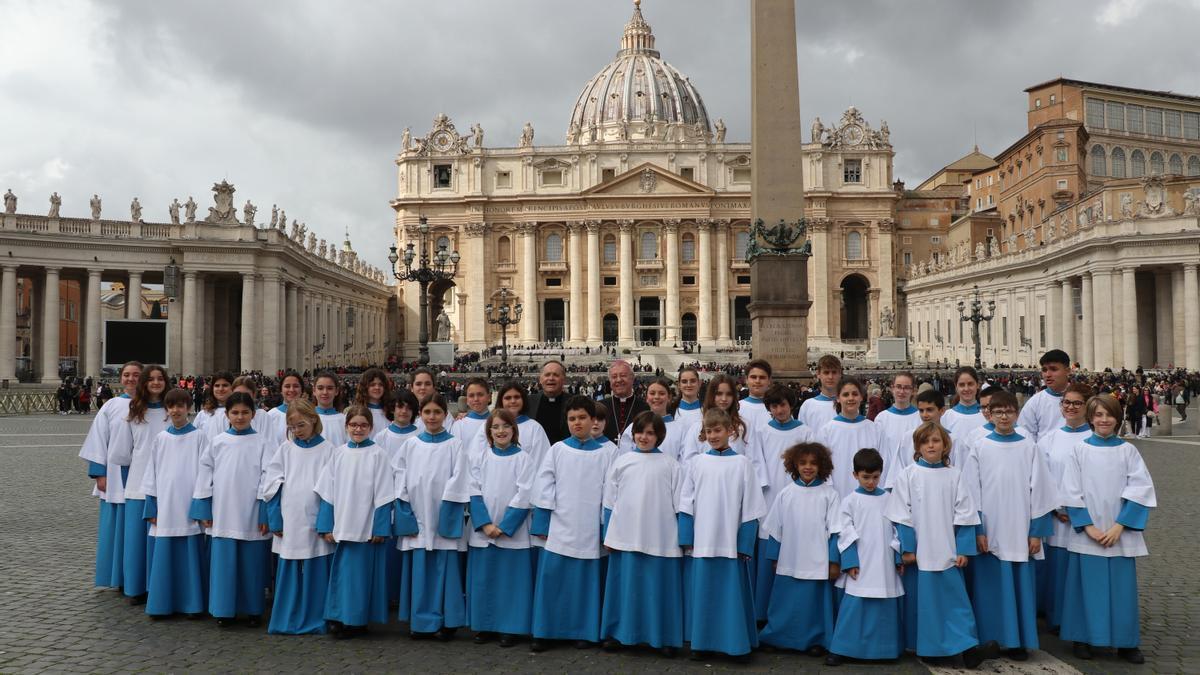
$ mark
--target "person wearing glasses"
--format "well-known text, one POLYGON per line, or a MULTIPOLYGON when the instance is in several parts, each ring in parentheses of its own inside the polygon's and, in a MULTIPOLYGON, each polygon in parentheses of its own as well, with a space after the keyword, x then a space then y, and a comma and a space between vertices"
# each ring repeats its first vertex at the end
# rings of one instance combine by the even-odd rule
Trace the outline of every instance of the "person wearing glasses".
POLYGON ((912 451, 912 434, 922 422, 913 400, 915 389, 915 376, 910 372, 905 371, 895 374, 890 388, 894 402, 892 406, 882 411, 873 419, 879 433, 879 451, 884 460, 882 484, 888 485, 887 477, 893 468, 898 468, 911 462, 901 462, 896 459, 900 453, 911 457, 912 451))

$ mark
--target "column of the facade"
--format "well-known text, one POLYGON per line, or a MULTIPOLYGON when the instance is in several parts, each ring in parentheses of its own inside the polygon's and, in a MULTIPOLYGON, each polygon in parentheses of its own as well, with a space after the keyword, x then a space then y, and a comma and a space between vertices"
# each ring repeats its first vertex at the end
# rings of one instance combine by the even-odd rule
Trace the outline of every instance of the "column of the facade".
POLYGON ((41 382, 48 384, 59 382, 60 320, 59 297, 59 276, 60 268, 49 267, 45 269, 42 304, 42 328, 40 337, 42 361, 41 382))
POLYGON ((667 327, 662 337, 666 345, 676 345, 680 340, 681 315, 679 298, 680 290, 680 279, 679 220, 675 219, 664 220, 663 228, 666 239, 665 251, 666 259, 666 306, 661 323, 667 327))
POLYGON ((540 309, 538 302, 537 285, 538 274, 536 249, 537 245, 537 227, 534 222, 521 225, 523 251, 522 260, 522 274, 523 280, 522 291, 523 316, 519 325, 521 340, 528 344, 536 343, 539 339, 540 309))
POLYGON ((1111 315, 1112 293, 1112 270, 1098 270, 1093 273, 1093 305, 1092 310, 1093 322, 1093 332, 1095 344, 1095 370, 1101 370, 1114 366, 1113 339, 1113 325, 1111 321, 1102 319, 1111 315))
MULTIPOLYGON (((821 339, 829 340, 839 333, 835 323, 831 323, 831 314, 830 301, 835 292, 840 292, 840 288, 830 288, 829 264, 832 254, 829 243, 831 223, 828 219, 814 219, 808 223, 808 231, 812 246, 812 255, 809 261, 809 277, 812 281, 809 295, 812 299, 812 305, 809 314, 809 331, 811 336, 821 339)), ((927 343, 932 343, 932 337, 926 336, 927 343)))
MULTIPOLYGON (((215 279, 209 275, 203 274, 197 277, 198 294, 202 299, 198 313, 199 323, 197 330, 201 345, 199 349, 201 353, 199 359, 201 372, 208 373, 215 371, 216 323, 216 288, 215 279)), ((230 323, 227 316, 222 318, 222 326, 230 323)))
POLYGON ((302 308, 299 297, 298 287, 295 283, 288 285, 286 292, 286 304, 287 326, 289 345, 286 362, 287 368, 302 370, 302 353, 301 349, 303 342, 302 337, 304 333, 302 327, 303 318, 301 314, 302 308))
POLYGON ((1081 297, 1082 317, 1080 335, 1080 360, 1084 367, 1096 371, 1094 328, 1093 279, 1091 272, 1081 275, 1081 297))
POLYGON ((1155 310, 1156 338, 1154 362, 1165 369, 1176 360, 1173 348, 1173 324, 1171 311, 1172 297, 1171 275, 1169 271, 1157 271, 1155 275, 1155 310))
POLYGON ((1060 281, 1060 301, 1059 305, 1060 331, 1058 346, 1063 350, 1075 361, 1080 361, 1080 356, 1077 352, 1075 342, 1075 323, 1076 319, 1073 304, 1073 280, 1069 277, 1060 281))
POLYGON ((600 221, 586 221, 585 225, 587 232, 587 342, 591 345, 598 345, 602 340, 602 321, 600 295, 600 246, 599 239, 600 221))
POLYGON ((720 219, 716 224, 717 254, 717 308, 718 312, 716 338, 719 345, 726 345, 730 343, 731 321, 729 286, 729 278, 731 273, 730 258, 728 251, 729 221, 720 219))
POLYGON ((85 377, 95 377, 100 375, 100 370, 103 364, 102 353, 102 341, 100 332, 101 294, 101 279, 102 269, 89 269, 84 301, 84 322, 80 337, 80 344, 82 348, 84 359, 81 371, 85 377))
POLYGON ((197 273, 193 271, 185 271, 183 282, 183 339, 182 362, 180 366, 180 372, 184 374, 196 374, 200 372, 197 355, 200 345, 197 339, 198 314, 199 306, 197 284, 197 273))
POLYGON ((254 272, 242 272, 241 314, 240 339, 240 352, 239 370, 248 371, 256 369, 257 365, 255 345, 258 338, 257 325, 258 308, 254 300, 256 287, 254 272))
POLYGON ((1125 267, 1122 272, 1122 284, 1123 314, 1126 318, 1123 345, 1124 356, 1122 366, 1135 371, 1139 364, 1139 336, 1140 326, 1137 318, 1136 267, 1125 267))
POLYGON ((1186 264, 1183 271, 1184 301, 1184 315, 1186 350, 1186 368, 1190 370, 1200 369, 1200 287, 1198 283, 1197 264, 1186 264))
POLYGON ((697 322, 697 341, 702 347, 707 344, 711 346, 713 342, 712 321, 713 287, 712 232, 713 224, 711 220, 702 220, 697 223, 699 234, 699 286, 697 322))
POLYGON ((633 220, 622 220, 617 222, 620 230, 619 241, 619 298, 618 341, 621 345, 628 346, 633 344, 634 336, 635 310, 633 260, 633 220))
POLYGON ((280 304, 280 278, 275 275, 264 275, 262 283, 262 308, 264 319, 260 327, 261 338, 260 367, 263 372, 269 376, 274 376, 281 367, 280 361, 281 351, 280 343, 282 338, 281 331, 283 327, 279 320, 281 309, 280 304))
POLYGON ((16 295, 17 269, 15 265, 4 265, 0 274, 0 380, 16 381, 16 295))
POLYGON ((141 305, 142 291, 142 271, 130 271, 126 297, 126 319, 142 319, 141 305))
POLYGON ((1172 334, 1174 361, 1175 367, 1185 367, 1187 357, 1185 327, 1185 322, 1178 319, 1184 316, 1184 274, 1182 266, 1176 266, 1171 270, 1172 298, 1172 317, 1174 317, 1172 334))
POLYGON ((585 308, 583 301, 583 288, 584 284, 583 273, 583 223, 579 221, 572 221, 567 223, 569 231, 569 247, 568 254, 570 292, 569 293, 569 343, 574 344, 583 344, 585 336, 584 322, 585 308))
MULTIPOLYGON (((466 304, 465 315, 459 318, 461 331, 460 340, 466 348, 481 350, 487 346, 486 337, 486 320, 484 309, 490 300, 488 296, 490 290, 495 268, 488 264, 486 253, 489 225, 483 222, 465 224, 464 229, 465 238, 463 256, 463 286, 466 296, 466 304)), ((375 337, 377 350, 382 350, 385 330, 379 329, 375 337)))

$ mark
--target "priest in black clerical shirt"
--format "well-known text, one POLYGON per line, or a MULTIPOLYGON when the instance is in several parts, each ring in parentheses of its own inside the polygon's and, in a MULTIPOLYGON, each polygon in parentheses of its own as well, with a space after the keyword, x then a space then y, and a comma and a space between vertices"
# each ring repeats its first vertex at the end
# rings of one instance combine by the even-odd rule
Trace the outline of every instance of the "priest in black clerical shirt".
POLYGON ((611 363, 608 373, 611 395, 601 402, 608 407, 608 416, 605 427, 605 435, 616 444, 620 435, 630 424, 635 416, 641 412, 650 410, 648 404, 642 399, 634 397, 634 377, 631 365, 622 359, 611 363))
POLYGON ((539 376, 540 391, 529 395, 526 414, 542 426, 551 444, 564 440, 569 434, 567 430, 565 406, 567 396, 564 390, 566 371, 561 361, 551 360, 543 363, 539 376))

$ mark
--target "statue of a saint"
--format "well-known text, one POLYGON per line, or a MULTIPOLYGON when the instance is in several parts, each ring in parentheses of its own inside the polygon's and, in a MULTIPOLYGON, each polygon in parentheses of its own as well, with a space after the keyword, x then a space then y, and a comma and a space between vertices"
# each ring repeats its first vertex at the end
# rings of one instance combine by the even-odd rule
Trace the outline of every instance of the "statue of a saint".
POLYGON ((886 120, 882 120, 881 123, 880 136, 882 143, 886 145, 890 143, 890 131, 886 120))
POLYGON ((894 331, 894 313, 891 307, 884 307, 881 313, 880 324, 881 336, 891 336, 894 331))
POLYGON ((822 142, 825 128, 818 115, 813 121, 811 129, 811 142, 818 143, 822 142))
POLYGON ((471 126, 475 148, 483 148, 484 132, 481 124, 477 123, 471 126))
POLYGON ((715 143, 724 143, 725 141, 727 130, 725 123, 723 122, 723 118, 718 118, 715 125, 716 135, 715 143))
POLYGON ((572 122, 569 127, 566 139, 567 144, 574 144, 580 140, 581 130, 579 124, 575 122, 572 122))
POLYGON ((250 200, 247 200, 244 206, 243 211, 245 223, 251 227, 255 226, 255 218, 257 209, 250 200))
POLYGON ((182 206, 176 197, 174 198, 168 209, 171 223, 177 225, 180 223, 180 211, 182 206))
POLYGON ((437 342, 448 342, 450 339, 451 321, 443 309, 436 318, 437 330, 437 342))
POLYGON ((17 198, 10 188, 4 195, 4 200, 5 212, 8 214, 13 214, 16 212, 17 204, 17 198))
MULTIPOLYGON (((297 232, 296 241, 303 245, 305 241, 306 237, 307 228, 305 223, 300 223, 297 232)), ((295 224, 295 220, 292 222, 295 224)))
POLYGON ((525 148, 526 147, 532 147, 534 138, 534 129, 531 122, 526 122, 523 128, 519 144, 519 147, 525 148))
POLYGON ((130 207, 131 213, 131 222, 136 223, 142 222, 142 207, 137 197, 132 200, 130 207))
POLYGON ((272 205, 270 225, 273 229, 277 226, 278 220, 278 213, 277 204, 272 205))
POLYGON ((410 127, 405 127, 402 134, 402 152, 408 151, 410 149, 412 142, 412 136, 410 127))
POLYGON ((983 242, 977 242, 975 249, 975 258, 978 260, 983 260, 986 256, 985 246, 984 246, 983 242))
POLYGON ((50 203, 50 208, 48 213, 48 217, 57 219, 60 215, 60 210, 62 201, 57 192, 53 192, 49 199, 50 203))
POLYGON ((197 205, 190 194, 184 205, 185 219, 187 223, 194 223, 196 214, 197 205))
POLYGON ((313 232, 308 233, 306 245, 305 247, 308 252, 314 252, 316 245, 316 238, 313 232))
POLYGON ((327 245, 326 241, 322 237, 319 241, 317 249, 317 256, 323 259, 326 258, 327 245))
POLYGON ((93 220, 99 220, 101 215, 102 201, 95 193, 90 201, 91 215, 93 220))

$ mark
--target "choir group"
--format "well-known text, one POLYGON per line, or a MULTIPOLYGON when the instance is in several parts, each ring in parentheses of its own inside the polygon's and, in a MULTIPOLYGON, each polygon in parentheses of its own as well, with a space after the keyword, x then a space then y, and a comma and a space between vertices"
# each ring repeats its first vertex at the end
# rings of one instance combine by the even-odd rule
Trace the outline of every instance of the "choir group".
POLYGON ((980 388, 979 374, 967 366, 955 373, 956 404, 948 410, 935 389, 915 394, 913 374, 897 373, 891 386, 895 404, 871 421, 862 415, 865 388, 830 355, 818 362, 819 394, 799 404, 792 389, 772 383, 769 362, 751 361, 746 379, 750 395, 739 400, 736 380, 720 373, 708 382, 702 399, 674 395, 674 382, 657 378, 644 389, 647 407, 620 429, 608 423, 608 405, 577 395, 565 403, 566 438, 554 443, 528 413, 526 389, 517 382, 499 387, 494 411, 489 381, 472 378, 466 389, 467 410, 454 417, 427 370, 414 372, 409 388, 395 388, 382 370, 364 373, 352 404, 341 406, 337 375, 320 372, 310 384, 293 372, 282 379, 283 405, 257 413, 250 381, 218 373, 203 410, 190 422, 191 397, 168 386, 164 368, 130 363, 119 374, 125 393, 103 405, 81 450, 100 501, 95 584, 119 589, 151 617, 212 615, 219 625, 259 625, 269 608, 269 633, 356 636, 396 615, 416 638, 450 640, 462 626, 507 648, 527 638, 536 652, 562 640, 579 647, 648 645, 671 657, 687 643, 695 659, 719 653, 746 660, 755 648, 798 650, 837 666, 845 660, 891 660, 911 651, 926 659, 958 658, 972 669, 998 649, 1022 661, 1038 644, 1038 615, 1085 659, 1094 647, 1117 648, 1120 658, 1141 663, 1135 559, 1148 553, 1142 533, 1157 497, 1139 450, 1119 437, 1120 411, 1115 400, 1071 382, 1069 357, 1056 349, 1041 358, 1044 388, 1023 405, 1002 388, 980 388))

